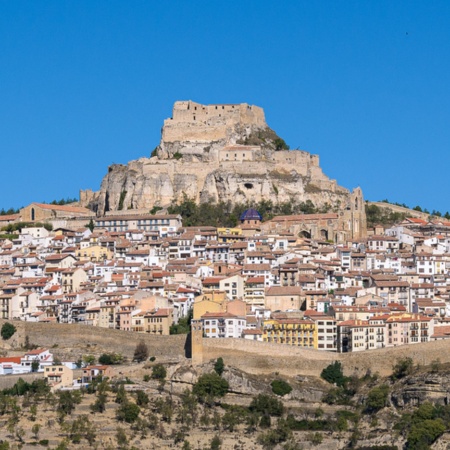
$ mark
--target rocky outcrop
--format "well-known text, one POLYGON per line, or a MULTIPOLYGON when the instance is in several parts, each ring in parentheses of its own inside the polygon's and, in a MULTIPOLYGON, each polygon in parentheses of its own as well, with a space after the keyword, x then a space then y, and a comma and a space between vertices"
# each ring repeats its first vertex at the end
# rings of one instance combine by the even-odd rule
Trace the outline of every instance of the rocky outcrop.
POLYGON ((450 374, 446 373, 424 373, 422 374, 408 377, 396 384, 392 393, 391 398, 393 403, 396 407, 417 406, 425 402, 435 403, 445 405, 449 404, 450 400, 450 374))
MULTIPOLYGON (((319 165, 319 157, 300 150, 288 151, 285 143, 266 125, 263 109, 245 104, 237 105, 202 105, 192 102, 175 102, 172 118, 165 120, 160 144, 150 157, 129 162, 126 166, 117 164, 110 166, 98 192, 84 191, 80 192, 80 202, 102 215, 109 211, 133 209, 150 209, 156 206, 164 207, 186 195, 198 202, 228 202, 235 203, 268 199, 282 203, 294 198, 299 202, 310 200, 317 207, 335 211, 352 208, 355 202, 349 191, 324 175, 319 165)), ((359 205, 363 204, 362 195, 358 189, 359 205)))

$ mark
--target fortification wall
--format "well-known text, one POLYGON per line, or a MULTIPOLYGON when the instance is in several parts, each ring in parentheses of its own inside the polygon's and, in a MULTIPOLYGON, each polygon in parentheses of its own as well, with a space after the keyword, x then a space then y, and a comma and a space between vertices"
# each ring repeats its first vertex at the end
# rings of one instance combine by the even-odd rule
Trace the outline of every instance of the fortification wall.
POLYGON ((379 207, 382 208, 390 209, 391 211, 406 214, 410 217, 414 217, 419 218, 424 220, 428 220, 430 214, 421 212, 411 209, 383 202, 368 202, 368 205, 374 205, 379 207))
MULTIPOLYGON (((25 336, 29 337, 29 342, 40 347, 50 348, 53 353, 62 359, 69 357, 77 360, 82 354, 91 353, 98 356, 106 352, 115 352, 120 353, 131 360, 138 342, 143 341, 147 344, 151 356, 169 356, 175 358, 184 359, 185 355, 186 335, 162 336, 150 336, 150 335, 103 328, 84 325, 68 324, 34 323, 28 322, 12 321, 18 330, 9 341, 0 341, 0 349, 18 348, 25 343, 25 336)), ((0 320, 0 328, 5 321, 5 320, 0 320)))
POLYGON ((210 143, 212 141, 216 141, 226 139, 228 126, 225 122, 219 123, 212 125, 207 124, 201 121, 197 122, 175 122, 169 119, 164 121, 164 125, 162 133, 162 139, 165 143, 180 142, 185 141, 210 143))
POLYGON ((232 126, 236 124, 247 125, 252 125, 260 127, 266 127, 264 112, 262 108, 245 104, 221 104, 203 105, 190 101, 179 101, 174 103, 172 118, 165 120, 162 135, 162 141, 166 143, 188 141, 201 142, 205 142, 221 140, 227 138, 227 133, 232 126))
POLYGON ((429 365, 438 358, 442 363, 450 362, 450 342, 440 341, 355 353, 340 354, 273 344, 239 339, 203 339, 203 363, 222 356, 226 363, 253 374, 278 372, 284 375, 290 376, 294 374, 318 376, 326 366, 337 360, 342 362, 346 375, 356 374, 363 375, 369 370, 373 373, 377 372, 383 376, 391 375, 393 365, 399 360, 406 357, 411 357, 417 365, 429 365))

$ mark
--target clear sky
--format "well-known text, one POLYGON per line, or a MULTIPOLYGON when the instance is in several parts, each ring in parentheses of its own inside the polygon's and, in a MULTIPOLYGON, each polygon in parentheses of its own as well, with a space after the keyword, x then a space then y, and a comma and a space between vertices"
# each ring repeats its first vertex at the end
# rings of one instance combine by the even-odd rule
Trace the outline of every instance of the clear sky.
POLYGON ((264 107, 267 123, 291 146, 319 155, 324 172, 347 188, 361 186, 367 200, 383 199, 445 211, 449 210, 447 174, 450 163, 450 1, 335 1, 266 1, 262 0, 128 1, 0 0, 0 208, 19 207, 31 203, 78 196, 79 189, 98 189, 110 163, 124 163, 148 155, 158 143, 163 120, 170 116, 174 100, 191 100, 202 103, 249 103, 264 107))

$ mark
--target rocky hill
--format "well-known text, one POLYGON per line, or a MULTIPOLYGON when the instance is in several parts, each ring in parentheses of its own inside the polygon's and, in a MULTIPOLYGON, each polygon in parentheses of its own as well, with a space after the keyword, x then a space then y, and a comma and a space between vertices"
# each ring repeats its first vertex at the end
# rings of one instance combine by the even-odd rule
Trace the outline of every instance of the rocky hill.
POLYGON ((226 202, 237 203, 256 202, 269 198, 278 203, 290 201, 294 197, 299 201, 311 201, 317 209, 335 211, 353 209, 355 205, 363 205, 362 191, 358 189, 351 193, 323 174, 318 156, 299 150, 290 151, 285 143, 266 123, 263 109, 245 104, 231 105, 203 105, 189 101, 175 103, 172 118, 164 120, 161 141, 150 157, 141 158, 124 165, 117 164, 110 166, 98 192, 80 191, 80 203, 102 215, 109 211, 133 209, 151 209, 155 206, 165 207, 186 195, 198 202, 226 202))

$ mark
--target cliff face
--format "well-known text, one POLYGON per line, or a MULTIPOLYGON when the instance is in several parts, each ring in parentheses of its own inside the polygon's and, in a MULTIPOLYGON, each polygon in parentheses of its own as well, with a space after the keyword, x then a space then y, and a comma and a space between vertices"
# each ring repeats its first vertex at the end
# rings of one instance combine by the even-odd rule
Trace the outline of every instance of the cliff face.
POLYGON ((155 206, 165 207, 185 194, 199 202, 231 201, 232 203, 270 199, 275 202, 286 202, 294 198, 299 202, 310 200, 318 208, 328 206, 333 211, 353 209, 355 203, 363 205, 362 193, 359 189, 351 193, 323 174, 317 156, 298 150, 293 151, 285 150, 286 144, 266 125, 263 109, 245 104, 237 105, 202 105, 192 102, 175 102, 173 117, 165 120, 160 144, 156 150, 156 156, 132 161, 126 165, 111 165, 103 180, 99 192, 84 191, 80 193, 80 203, 95 210, 99 215, 120 209, 150 209, 155 206))

